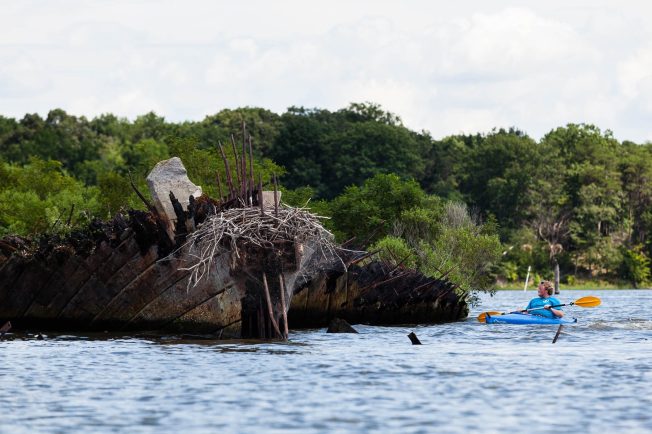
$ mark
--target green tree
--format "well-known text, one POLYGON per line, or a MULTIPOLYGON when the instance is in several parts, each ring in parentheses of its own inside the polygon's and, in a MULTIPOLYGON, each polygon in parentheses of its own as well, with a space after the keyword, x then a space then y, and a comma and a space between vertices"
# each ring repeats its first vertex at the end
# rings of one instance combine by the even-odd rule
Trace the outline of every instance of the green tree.
MULTIPOLYGON (((484 225, 472 218, 465 204, 454 202, 446 202, 435 196, 427 196, 414 180, 403 181, 396 175, 379 174, 366 181, 362 187, 351 186, 331 203, 333 225, 342 238, 356 237, 374 241, 373 248, 386 247, 395 248, 399 254, 414 252, 406 259, 414 262, 421 271, 430 276, 447 278, 459 285, 460 291, 467 294, 477 290, 487 290, 491 282, 491 270, 500 257, 501 247, 494 224, 484 225)), ((399 261, 403 258, 393 258, 399 261)))
POLYGON ((99 210, 98 191, 93 187, 86 187, 62 170, 62 164, 56 161, 47 161, 32 157, 24 167, 5 163, 0 164, 0 235, 10 234, 27 235, 63 229, 73 209, 71 225, 87 223, 90 216, 96 215, 99 210))
POLYGON ((464 177, 464 171, 463 166, 468 157, 469 149, 461 137, 451 136, 443 139, 434 141, 427 137, 431 144, 428 148, 424 161, 425 165, 423 173, 423 177, 419 180, 425 191, 448 199, 461 201, 463 199, 460 189, 460 183, 464 177))
POLYGON ((222 110, 215 115, 207 116, 197 127, 199 132, 198 136, 202 147, 213 148, 220 142, 224 145, 231 146, 231 135, 239 147, 242 143, 242 126, 245 122, 247 135, 252 137, 254 153, 258 156, 270 156, 270 149, 276 140, 282 125, 280 116, 266 109, 254 107, 245 107, 232 110, 228 109, 222 110))
POLYGON ((382 238, 369 247, 369 251, 377 251, 379 256, 385 263, 412 269, 417 268, 417 256, 413 249, 409 246, 405 240, 399 237, 389 235, 382 238))
POLYGON ((289 169, 283 181, 290 189, 308 185, 314 188, 319 197, 330 199, 342 192, 347 186, 354 185, 360 186, 367 179, 378 173, 394 173, 402 177, 422 178, 425 165, 422 157, 429 146, 428 137, 410 131, 400 124, 400 119, 390 113, 383 112, 376 104, 353 104, 348 108, 332 113, 325 110, 311 110, 293 107, 281 116, 282 126, 270 154, 273 160, 289 169))
POLYGON ((506 131, 501 129, 487 136, 470 150, 462 166, 464 177, 460 185, 460 189, 470 204, 485 213, 491 213, 496 217, 503 229, 512 230, 521 226, 528 220, 532 199, 530 192, 539 190, 539 179, 546 176, 551 169, 546 148, 539 146, 528 136, 517 130, 506 131))
POLYGON ((435 277, 445 277, 458 285, 461 293, 470 294, 476 291, 483 291, 490 290, 494 282, 491 271, 498 262, 500 258, 502 247, 497 234, 488 232, 484 226, 472 218, 465 204, 457 202, 448 202, 444 204, 441 219, 430 223, 433 228, 433 233, 416 243, 414 238, 407 244, 416 251, 418 259, 418 268, 427 275, 435 277))
POLYGON ((585 269, 591 276, 613 268, 613 258, 618 256, 615 247, 623 237, 626 222, 623 218, 624 195, 618 163, 622 152, 621 146, 607 130, 604 134, 596 126, 581 124, 570 124, 565 127, 554 129, 543 138, 541 142, 556 150, 564 162, 563 179, 558 181, 564 190, 563 199, 564 205, 559 212, 568 217, 568 238, 564 245, 574 259, 575 269, 585 269))
POLYGON ((620 275, 634 283, 634 287, 638 288, 642 284, 648 282, 650 278, 650 260, 643 250, 642 245, 637 245, 630 249, 623 247, 621 248, 623 257, 623 261, 621 265, 620 275))
POLYGON ((623 144, 624 152, 620 160, 619 171, 621 175, 622 188, 626 199, 624 204, 628 235, 628 242, 633 245, 645 245, 649 239, 649 235, 652 230, 646 219, 646 215, 652 207, 652 144, 641 146, 630 142, 623 144))
POLYGON ((291 189, 307 186, 314 188, 318 197, 330 197, 331 189, 329 185, 330 174, 328 172, 331 162, 333 151, 325 146, 324 139, 335 130, 337 117, 325 110, 290 107, 281 117, 282 126, 270 152, 271 159, 280 165, 287 168, 286 176, 282 180, 284 185, 291 189))
POLYGON ((355 237, 360 241, 366 240, 372 242, 390 233, 393 226, 398 220, 403 212, 421 205, 425 199, 425 194, 414 180, 403 181, 395 174, 379 174, 367 180, 362 187, 352 186, 347 188, 344 193, 333 200, 331 206, 333 224, 345 239, 355 237))

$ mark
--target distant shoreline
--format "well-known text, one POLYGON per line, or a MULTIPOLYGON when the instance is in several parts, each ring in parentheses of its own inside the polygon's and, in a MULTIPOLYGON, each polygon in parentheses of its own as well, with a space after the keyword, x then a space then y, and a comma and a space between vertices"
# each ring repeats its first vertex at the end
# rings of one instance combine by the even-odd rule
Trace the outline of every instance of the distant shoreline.
MULTIPOLYGON (((640 288, 635 288, 623 286, 609 285, 593 285, 588 284, 584 285, 570 287, 560 286, 560 292, 566 291, 595 290, 638 290, 643 291, 648 290, 652 290, 652 288, 648 287, 640 288)), ((493 288, 496 291, 523 291, 523 287, 507 286, 497 286, 493 288)), ((527 292, 536 292, 536 286, 528 286, 526 293, 527 292)))

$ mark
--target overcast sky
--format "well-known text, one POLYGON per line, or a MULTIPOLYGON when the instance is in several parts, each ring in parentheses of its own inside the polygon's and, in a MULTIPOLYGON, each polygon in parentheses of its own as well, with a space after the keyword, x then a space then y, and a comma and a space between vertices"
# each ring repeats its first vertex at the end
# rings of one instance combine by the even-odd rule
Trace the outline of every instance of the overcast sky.
POLYGON ((652 1, 449 1, 269 1, 216 1, 0 0, 0 115, 18 118, 34 111, 44 115, 52 108, 62 108, 72 114, 90 117, 109 112, 132 119, 151 110, 171 121, 200 120, 227 107, 258 106, 282 114, 290 105, 338 110, 353 102, 371 101, 400 116, 408 128, 428 131, 436 138, 458 133, 489 132, 492 128, 516 126, 538 140, 551 129, 570 123, 593 123, 603 130, 610 129, 619 140, 652 141, 652 1))

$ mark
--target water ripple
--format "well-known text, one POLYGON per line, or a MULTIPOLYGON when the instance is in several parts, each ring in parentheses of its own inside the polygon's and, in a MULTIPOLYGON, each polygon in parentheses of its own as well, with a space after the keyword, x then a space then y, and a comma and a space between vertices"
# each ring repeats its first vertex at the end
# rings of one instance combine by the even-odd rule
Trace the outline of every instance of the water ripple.
MULTIPOLYGON (((601 308, 567 310, 580 319, 579 324, 567 327, 556 345, 551 342, 557 327, 490 325, 478 323, 474 318, 484 309, 511 310, 526 303, 533 293, 514 292, 501 292, 473 311, 468 321, 432 326, 380 327, 356 325, 359 335, 332 335, 320 330, 292 332, 288 344, 253 341, 227 342, 174 336, 62 335, 49 335, 41 342, 32 335, 12 335, 0 342, 1 432, 16 433, 118 432, 151 433, 174 430, 196 433, 298 432, 302 433, 367 432, 425 433, 430 432, 503 432, 509 430, 536 432, 567 432, 652 432, 650 385, 652 380, 652 322, 640 316, 639 306, 652 300, 652 291, 604 291, 591 293, 604 299, 601 308), (406 335, 414 331, 424 345, 412 347, 406 335)), ((563 298, 575 299, 588 294, 569 292, 563 298)))

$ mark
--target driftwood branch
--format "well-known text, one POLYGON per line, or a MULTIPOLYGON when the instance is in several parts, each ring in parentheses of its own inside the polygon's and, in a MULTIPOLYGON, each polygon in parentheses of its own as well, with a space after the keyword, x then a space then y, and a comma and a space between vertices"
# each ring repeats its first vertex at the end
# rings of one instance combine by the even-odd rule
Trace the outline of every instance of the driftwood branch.
POLYGON ((274 185, 274 202, 275 216, 279 217, 278 216, 278 188, 276 175, 274 173, 273 177, 274 185))
POLYGON ((253 149, 252 138, 253 137, 249 136, 249 167, 250 171, 249 176, 250 187, 252 191, 251 203, 249 204, 253 205, 253 192, 255 184, 254 168, 253 161, 253 149))
POLYGON ((225 166, 225 172, 227 183, 229 190, 229 200, 235 197, 233 181, 231 174, 230 166, 229 165, 228 160, 221 144, 222 143, 218 143, 218 148, 223 161, 225 166))
POLYGON ((216 176, 217 186, 218 187, 219 201, 220 205, 222 202, 224 197, 223 195, 222 186, 221 184, 219 172, 218 172, 216 176))
POLYGON ((69 226, 70 226, 72 219, 73 214, 75 206, 74 202, 71 207, 69 215, 67 221, 66 225, 69 226))
POLYGON ((247 163, 246 162, 246 125, 244 121, 242 123, 242 149, 241 168, 242 184, 241 189, 242 187, 242 196, 246 203, 247 190, 246 183, 247 185, 246 167, 247 163))
POLYGON ((236 145, 235 140, 233 135, 231 135, 231 140, 232 148, 234 156, 234 162, 236 170, 236 179, 238 187, 239 189, 241 185, 240 168, 240 158, 238 154, 236 145))
POLYGON ((280 295, 282 312, 283 316, 284 326, 284 338, 287 339, 289 334, 288 326, 287 313, 285 297, 286 291, 285 280, 283 274, 279 272, 279 279, 280 295))
MULTIPOLYGON (((264 290, 268 311, 269 317, 274 328, 276 332, 279 337, 284 338, 280 331, 278 324, 275 318, 271 302, 271 299, 267 281, 265 273, 263 273, 263 280, 264 290)), ((285 308, 284 311, 285 313, 285 308)))
POLYGON ((132 178, 131 173, 132 172, 128 171, 128 175, 131 187, 135 192, 137 195, 146 206, 149 211, 155 213, 157 216, 158 214, 155 208, 141 193, 137 188, 132 178))

